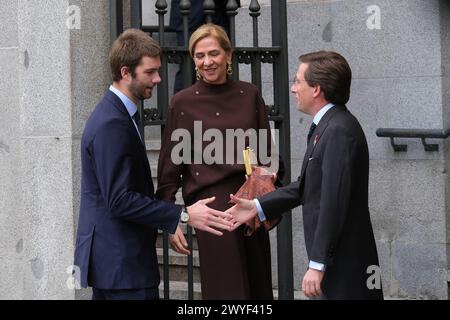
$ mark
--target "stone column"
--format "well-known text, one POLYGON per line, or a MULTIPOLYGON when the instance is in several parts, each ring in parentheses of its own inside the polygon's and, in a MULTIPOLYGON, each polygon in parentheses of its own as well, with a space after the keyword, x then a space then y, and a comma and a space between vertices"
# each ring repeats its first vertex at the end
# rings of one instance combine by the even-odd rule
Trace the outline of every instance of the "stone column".
POLYGON ((13 0, 2 2, 0 8, 2 27, 0 34, 0 65, 5 80, 0 85, 2 112, 0 131, 0 238, 0 265, 2 270, 0 299, 73 299, 76 293, 68 284, 68 269, 72 265, 79 206, 80 172, 80 138, 86 119, 110 82, 107 57, 109 49, 109 1, 75 1, 51 0, 47 1, 13 0))
MULTIPOLYGON (((75 241, 79 213, 81 172, 80 143, 85 123, 97 103, 102 97, 111 83, 108 55, 110 47, 110 21, 109 0, 96 1, 84 0, 69 0, 70 5, 80 9, 81 19, 80 29, 70 29, 70 59, 71 67, 70 71, 71 83, 70 93, 71 99, 71 120, 72 134, 71 159, 72 167, 73 207, 72 226, 74 226, 73 241, 75 241)), ((75 299, 91 299, 90 289, 76 290, 75 299)))
POLYGON ((0 21, 2 21, 0 28, 0 68, 2 75, 2 81, 0 81, 0 104, 2 108, 0 119, 0 268, 1 272, 0 281, 0 299, 18 299, 22 298, 23 288, 21 279, 24 242, 22 226, 24 222, 22 211, 22 191, 20 183, 20 161, 21 137, 20 133, 21 123, 21 113, 19 101, 20 92, 19 81, 19 59, 18 22, 17 18, 18 12, 18 0, 14 1, 1 1, 0 6, 0 21))

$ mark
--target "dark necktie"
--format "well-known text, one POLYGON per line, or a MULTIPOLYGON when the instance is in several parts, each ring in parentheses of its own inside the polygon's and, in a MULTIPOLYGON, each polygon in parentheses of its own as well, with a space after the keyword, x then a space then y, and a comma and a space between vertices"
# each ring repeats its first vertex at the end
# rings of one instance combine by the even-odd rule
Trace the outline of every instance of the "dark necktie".
POLYGON ((310 127, 307 137, 307 145, 309 145, 309 142, 312 136, 313 132, 315 129, 317 125, 313 122, 310 127))
POLYGON ((140 115, 138 111, 136 111, 133 117, 137 126, 140 135, 141 141, 144 145, 144 130, 142 124, 141 125, 140 115))

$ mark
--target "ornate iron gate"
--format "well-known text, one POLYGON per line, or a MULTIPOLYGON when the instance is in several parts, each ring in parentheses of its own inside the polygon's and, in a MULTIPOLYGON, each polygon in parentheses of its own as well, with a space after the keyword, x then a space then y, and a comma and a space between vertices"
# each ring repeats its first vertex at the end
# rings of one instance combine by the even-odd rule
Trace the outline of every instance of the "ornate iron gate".
MULTIPOLYGON (((260 6, 257 0, 251 0, 249 7, 249 14, 252 18, 253 30, 253 47, 236 47, 235 22, 235 17, 238 13, 238 3, 234 0, 227 0, 226 5, 226 13, 229 19, 229 33, 233 48, 233 77, 237 79, 239 75, 239 64, 251 64, 251 81, 261 90, 261 63, 273 64, 273 78, 274 105, 269 106, 269 120, 274 122, 274 127, 279 130, 279 142, 280 154, 285 163, 285 173, 284 184, 289 183, 291 174, 290 161, 290 138, 289 95, 287 49, 287 23, 286 0, 271 0, 272 40, 272 47, 260 47, 258 43, 258 19, 260 15, 260 6)), ((157 33, 160 45, 163 49, 161 75, 162 81, 158 86, 158 95, 157 108, 144 108, 142 104, 139 109, 145 126, 159 126, 163 129, 169 102, 168 69, 168 64, 181 64, 183 69, 185 87, 191 85, 191 60, 187 46, 189 34, 188 22, 191 5, 189 0, 181 0, 179 5, 183 20, 183 26, 184 46, 170 47, 165 45, 165 33, 174 31, 166 27, 164 23, 167 12, 167 1, 161 0, 155 1, 155 11, 159 17, 158 26, 142 26, 142 2, 147 0, 130 0, 131 27, 141 29, 152 34, 157 33)), ((284 213, 284 217, 277 228, 278 287, 279 291, 279 299, 293 299, 293 266, 291 213, 284 213)), ((110 0, 111 20, 111 39, 114 40, 123 30, 123 0, 110 0)), ((165 232, 163 241, 164 277, 164 298, 169 300, 169 291, 168 236, 165 232)), ((193 299, 193 259, 191 254, 188 258, 188 298, 193 299)), ((211 21, 215 8, 214 0, 204 0, 203 7, 207 22, 211 21)), ((192 230, 188 226, 188 243, 192 245, 192 230)))

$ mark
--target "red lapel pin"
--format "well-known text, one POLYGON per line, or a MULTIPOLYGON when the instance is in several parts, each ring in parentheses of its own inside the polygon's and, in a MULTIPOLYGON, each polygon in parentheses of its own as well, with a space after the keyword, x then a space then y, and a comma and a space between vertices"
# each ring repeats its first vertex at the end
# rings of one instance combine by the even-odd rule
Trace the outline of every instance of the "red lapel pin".
POLYGON ((319 139, 319 135, 315 135, 313 145, 315 146, 319 139))

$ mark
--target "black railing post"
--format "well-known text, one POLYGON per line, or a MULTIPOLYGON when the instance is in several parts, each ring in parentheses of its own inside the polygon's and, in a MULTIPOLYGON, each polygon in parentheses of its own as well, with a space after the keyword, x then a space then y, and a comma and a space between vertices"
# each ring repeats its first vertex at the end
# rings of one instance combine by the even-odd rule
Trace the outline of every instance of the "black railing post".
POLYGON ((191 226, 187 225, 187 239, 191 254, 187 256, 188 264, 188 299, 193 301, 194 297, 194 293, 193 286, 194 282, 193 271, 193 257, 194 253, 193 242, 193 230, 191 226))
MULTIPOLYGON (((160 115, 165 119, 165 115, 167 111, 168 101, 168 76, 167 57, 163 53, 161 56, 161 68, 160 72, 161 82, 157 87, 158 97, 158 104, 157 108, 160 115)), ((169 263, 169 245, 168 232, 164 231, 163 234, 163 270, 164 292, 164 299, 166 300, 170 299, 169 263)), ((161 48, 164 46, 164 16, 167 12, 167 2, 164 0, 158 0, 155 4, 156 12, 158 15, 158 32, 159 44, 161 48)), ((161 137, 165 126, 161 125, 161 137)))
MULTIPOLYGON (((190 1, 186 0, 181 0, 179 5, 182 16, 183 22, 183 39, 184 47, 186 51, 183 57, 183 61, 182 65, 183 71, 183 78, 184 88, 189 87, 192 83, 192 65, 191 58, 189 52, 189 38, 190 34, 189 25, 189 17, 191 6, 190 1)), ((187 224, 187 239, 189 248, 191 248, 191 255, 187 255, 188 273, 188 299, 193 301, 193 245, 192 228, 187 224)))
POLYGON ((215 12, 215 5, 214 0, 205 0, 203 3, 203 9, 206 16, 206 21, 207 23, 211 23, 212 21, 212 17, 215 12))
POLYGON ((130 12, 131 28, 141 29, 142 27, 142 7, 141 0, 130 0, 130 12))
POLYGON ((182 0, 179 5, 180 7, 180 11, 182 15, 183 23, 183 38, 184 48, 186 51, 184 55, 182 60, 183 78, 183 82, 184 88, 189 87, 192 83, 192 65, 191 58, 189 54, 189 38, 190 34, 189 25, 189 17, 191 6, 190 1, 186 0, 182 0))
MULTIPOLYGON (((228 0, 226 6, 226 12, 229 17, 229 35, 232 47, 235 48, 236 46, 235 23, 235 17, 237 14, 237 10, 239 6, 235 0, 228 0)), ((236 54, 233 54, 232 61, 232 65, 233 71, 232 78, 236 80, 239 79, 239 68, 238 59, 236 54)))
MULTIPOLYGON (((160 69, 161 83, 157 87, 157 91, 158 95, 157 100, 157 109, 161 119, 166 119, 167 110, 169 102, 168 97, 168 70, 167 55, 162 53, 161 58, 161 71, 160 69)), ((156 12, 158 15, 158 34, 159 44, 162 49, 165 45, 165 33, 164 16, 167 12, 167 1, 163 0, 157 0, 155 4, 156 12)))
MULTIPOLYGON (((258 24, 258 17, 260 14, 260 6, 257 0, 252 0, 249 6, 250 13, 249 13, 252 17, 253 29, 253 47, 258 49, 259 45, 258 24)), ((253 57, 251 65, 252 79, 252 83, 257 86, 260 92, 262 92, 261 75, 261 58, 258 52, 253 57)))
MULTIPOLYGON (((140 29, 142 29, 142 9, 141 0, 130 0, 130 22, 131 28, 140 29)), ((144 119, 144 103, 145 102, 141 101, 138 105, 138 112, 140 113, 141 119, 144 119)), ((144 121, 141 121, 139 125, 140 126, 142 130, 141 132, 145 132, 144 129, 145 128, 144 121)), ((145 146, 145 134, 142 138, 145 146)))
MULTIPOLYGON (((279 143, 282 158, 285 162, 285 176, 282 182, 286 184, 290 182, 291 175, 290 160, 290 128, 289 105, 288 69, 287 38, 287 15, 286 0, 271 0, 272 16, 272 45, 280 47, 280 51, 278 57, 275 61, 273 66, 274 80, 274 102, 275 106, 279 106, 279 110, 282 117, 282 121, 276 122, 276 129, 279 129, 280 136, 279 143)), ((279 300, 285 300, 293 299, 293 260, 292 237, 292 221, 291 212, 286 212, 283 218, 277 229, 278 270, 279 300)))
POLYGON ((123 31, 123 5, 122 0, 110 0, 110 36, 111 44, 123 31))

